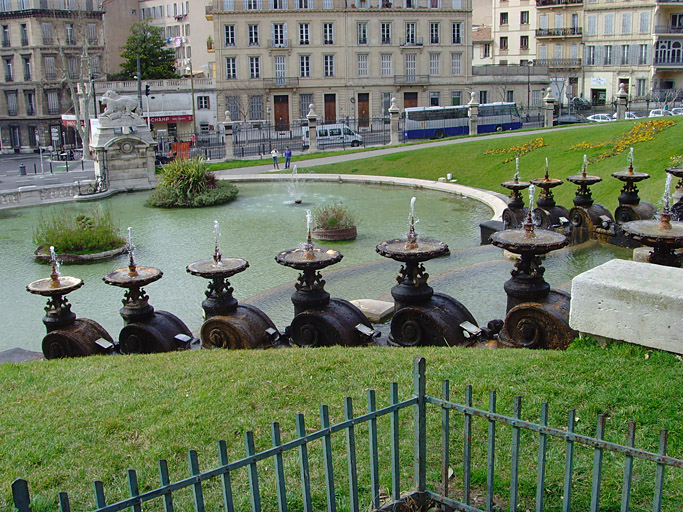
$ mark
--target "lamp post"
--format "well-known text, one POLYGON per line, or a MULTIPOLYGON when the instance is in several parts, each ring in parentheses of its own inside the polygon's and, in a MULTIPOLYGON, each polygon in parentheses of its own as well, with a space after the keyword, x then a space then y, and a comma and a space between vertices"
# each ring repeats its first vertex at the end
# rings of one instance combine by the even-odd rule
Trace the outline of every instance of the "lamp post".
POLYGON ((532 65, 532 61, 527 64, 527 121, 529 120, 530 104, 530 69, 532 65))
POLYGON ((193 134, 195 136, 197 131, 196 128, 196 118, 195 101, 194 82, 194 78, 191 59, 187 68, 185 69, 190 73, 191 89, 192 112, 193 134))
POLYGON ((271 120, 270 122, 271 116, 271 107, 267 105, 266 112, 266 122, 268 130, 268 133, 269 147, 271 143, 271 120))
POLYGON ((94 114, 95 118, 98 118, 98 108, 96 94, 95 86, 94 77, 92 74, 90 77, 91 90, 93 97, 94 114))

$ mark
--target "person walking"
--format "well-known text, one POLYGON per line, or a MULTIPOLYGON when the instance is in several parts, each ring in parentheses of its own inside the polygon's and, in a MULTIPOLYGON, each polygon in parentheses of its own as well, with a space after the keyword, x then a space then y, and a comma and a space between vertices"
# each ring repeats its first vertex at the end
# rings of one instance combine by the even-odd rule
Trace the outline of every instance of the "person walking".
POLYGON ((290 162, 292 154, 292 150, 287 145, 284 151, 285 163, 285 169, 289 169, 290 167, 290 162))
POLYGON ((278 153, 277 148, 273 148, 272 152, 271 150, 271 154, 273 161, 273 169, 275 170, 279 170, 278 159, 278 153))

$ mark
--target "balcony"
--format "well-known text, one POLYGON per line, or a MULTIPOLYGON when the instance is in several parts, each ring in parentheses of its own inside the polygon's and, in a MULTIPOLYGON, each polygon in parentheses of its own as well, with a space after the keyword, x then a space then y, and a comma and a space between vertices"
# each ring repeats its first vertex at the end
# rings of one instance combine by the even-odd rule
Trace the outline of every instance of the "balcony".
MULTIPOLYGON (((683 35, 683 26, 661 25, 656 25, 654 29, 655 34, 673 35, 677 34, 679 35, 683 35)), ((683 0, 681 3, 683 4, 683 0)))
POLYGON ((423 38, 421 37, 415 37, 413 38, 400 38, 400 43, 398 44, 402 47, 419 47, 423 46, 423 38))
POLYGON ((537 65, 544 66, 551 68, 581 68, 581 58, 571 58, 569 59, 538 59, 535 61, 537 65))
POLYGON ((581 5, 583 4, 583 0, 536 0, 536 8, 543 7, 570 6, 581 5))
POLYGON ((428 85, 430 82, 430 75, 419 75, 409 74, 407 75, 394 75, 394 85, 428 85))
POLYGON ((292 44, 290 39, 268 39, 267 43, 269 49, 286 49, 291 48, 292 44))
POLYGON ((299 86, 299 77, 275 77, 273 78, 263 78, 263 84, 264 88, 268 89, 281 88, 295 88, 299 86))
POLYGON ((565 37, 582 36, 582 27, 568 27, 566 28, 540 29, 536 29, 536 37, 565 37))
POLYGON ((672 68, 678 70, 683 70, 683 58, 679 56, 675 57, 655 57, 653 64, 655 67, 664 68, 672 68))

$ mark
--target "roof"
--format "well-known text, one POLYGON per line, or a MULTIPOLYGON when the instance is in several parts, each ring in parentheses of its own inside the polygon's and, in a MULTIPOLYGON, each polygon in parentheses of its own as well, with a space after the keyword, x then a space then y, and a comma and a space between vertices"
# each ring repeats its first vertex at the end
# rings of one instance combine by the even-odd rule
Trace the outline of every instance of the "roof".
POLYGON ((479 43, 492 42, 492 32, 491 27, 481 26, 481 27, 473 31, 472 39, 473 43, 479 43))

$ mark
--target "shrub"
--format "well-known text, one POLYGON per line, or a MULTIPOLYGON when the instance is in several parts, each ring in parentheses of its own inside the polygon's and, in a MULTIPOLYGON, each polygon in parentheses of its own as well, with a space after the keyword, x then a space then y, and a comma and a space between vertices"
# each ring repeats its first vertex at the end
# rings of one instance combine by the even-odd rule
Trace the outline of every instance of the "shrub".
POLYGON ((347 207, 340 203, 333 204, 327 204, 318 208, 313 212, 314 222, 314 226, 317 230, 318 228, 335 230, 336 229, 346 229, 355 225, 355 220, 347 208, 347 207))
POLYGON ((58 211, 54 210, 47 216, 41 215, 33 234, 33 242, 39 246, 54 246, 57 252, 63 254, 88 254, 107 251, 125 245, 125 240, 120 236, 118 227, 113 221, 112 214, 110 210, 95 206, 88 213, 75 215, 65 210, 58 211))
POLYGON ((219 184, 211 172, 204 158, 196 157, 190 160, 175 160, 163 166, 160 182, 150 196, 147 205, 158 207, 196 207, 207 206, 225 203, 234 199, 238 192, 237 188, 233 185, 228 183, 219 184))

